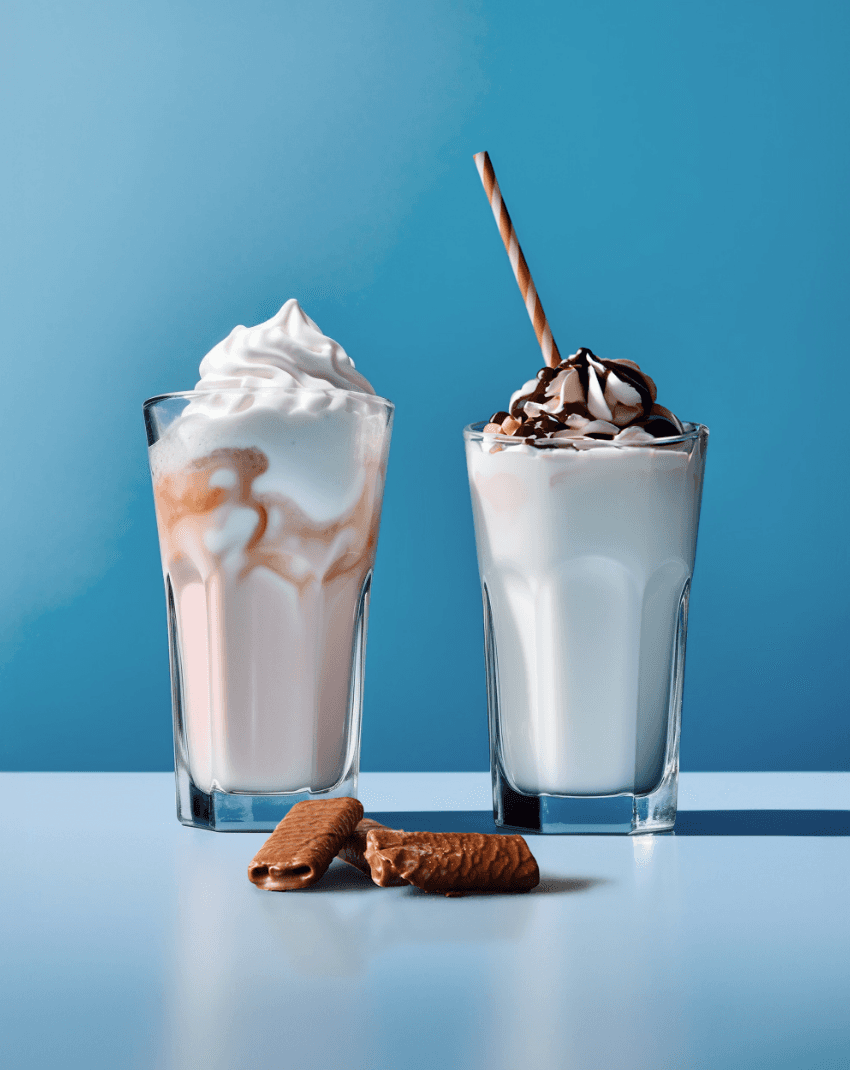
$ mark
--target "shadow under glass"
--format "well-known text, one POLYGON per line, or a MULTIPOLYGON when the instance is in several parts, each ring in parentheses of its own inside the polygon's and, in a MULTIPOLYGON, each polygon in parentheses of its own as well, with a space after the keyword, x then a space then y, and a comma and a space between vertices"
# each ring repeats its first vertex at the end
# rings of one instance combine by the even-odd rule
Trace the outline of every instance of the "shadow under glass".
MULTIPOLYGON (((678 813, 674 831, 663 835, 698 836, 768 836, 811 837, 850 836, 850 810, 685 810, 678 813)), ((409 831, 498 833, 505 835, 513 834, 518 830, 496 827, 491 811, 402 811, 398 812, 370 812, 367 816, 389 827, 405 829, 409 831)))

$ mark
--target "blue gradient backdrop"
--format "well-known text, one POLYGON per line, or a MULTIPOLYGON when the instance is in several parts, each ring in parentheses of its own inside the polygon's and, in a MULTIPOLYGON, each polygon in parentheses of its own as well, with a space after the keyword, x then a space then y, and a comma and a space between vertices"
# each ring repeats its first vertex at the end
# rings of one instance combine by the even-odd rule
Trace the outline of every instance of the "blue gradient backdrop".
POLYGON ((2 453, 0 672, 2 765, 9 769, 139 770, 171 768, 171 738, 164 606, 140 406, 146 396, 193 385, 199 358, 237 323, 257 323, 294 295, 398 409, 372 606, 362 764, 372 770, 484 769, 487 759, 479 591, 459 429, 497 408, 538 363, 536 345, 471 160, 475 150, 489 149, 562 352, 587 344, 604 355, 637 359, 658 380, 663 403, 712 430, 692 611, 682 752, 686 770, 848 770, 848 550, 847 443, 849 7, 839 2, 564 0, 428 0, 418 4, 368 0, 193 2, 186 0, 5 0, 2 51, 2 453))

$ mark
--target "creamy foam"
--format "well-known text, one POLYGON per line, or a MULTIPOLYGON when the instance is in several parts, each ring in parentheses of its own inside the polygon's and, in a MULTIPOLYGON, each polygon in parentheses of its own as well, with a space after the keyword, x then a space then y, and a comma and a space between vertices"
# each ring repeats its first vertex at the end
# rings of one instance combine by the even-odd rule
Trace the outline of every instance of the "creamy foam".
POLYGON ((315 522, 329 522, 350 508, 361 494, 364 463, 382 444, 385 427, 385 403, 376 399, 374 390, 338 343, 324 335, 294 299, 288 300, 273 318, 253 328, 238 326, 202 359, 196 391, 183 413, 150 452, 154 480, 171 471, 178 471, 220 449, 259 449, 268 458, 268 473, 258 482, 257 491, 274 487, 274 492, 295 501, 315 522), (286 417, 289 432, 299 443, 297 464, 293 464, 290 451, 281 451, 281 417, 286 417))
POLYGON ((339 343, 324 335, 316 323, 305 314, 296 299, 289 299, 273 318, 253 327, 238 326, 206 355, 200 365, 201 378, 196 387, 200 391, 215 391, 222 388, 301 387, 311 390, 333 388, 375 394, 374 390, 367 380, 356 371, 354 363, 339 343))

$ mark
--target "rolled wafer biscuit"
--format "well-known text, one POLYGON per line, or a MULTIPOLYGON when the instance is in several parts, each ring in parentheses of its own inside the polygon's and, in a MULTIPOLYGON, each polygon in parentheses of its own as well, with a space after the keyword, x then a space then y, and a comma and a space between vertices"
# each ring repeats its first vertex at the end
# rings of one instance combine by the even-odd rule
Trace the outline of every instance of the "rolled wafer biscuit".
POLYGON ((365 857, 370 867, 373 881, 383 888, 399 877, 425 891, 451 894, 465 891, 516 892, 528 891, 539 883, 538 866, 524 839, 518 835, 505 836, 479 833, 435 833, 372 829, 368 831, 365 857))
MULTIPOLYGON (((371 869, 365 857, 367 834, 370 830, 387 830, 387 827, 372 819, 365 818, 359 822, 354 831, 346 840, 338 853, 337 857, 371 877, 371 869)), ((383 886, 402 886, 408 883, 404 878, 396 877, 383 886)))
POLYGON ((346 838, 351 835, 363 814, 362 804, 352 797, 322 800, 310 800, 297 803, 275 829, 248 867, 248 878, 260 888, 281 891, 305 888, 315 883, 324 874, 346 838))

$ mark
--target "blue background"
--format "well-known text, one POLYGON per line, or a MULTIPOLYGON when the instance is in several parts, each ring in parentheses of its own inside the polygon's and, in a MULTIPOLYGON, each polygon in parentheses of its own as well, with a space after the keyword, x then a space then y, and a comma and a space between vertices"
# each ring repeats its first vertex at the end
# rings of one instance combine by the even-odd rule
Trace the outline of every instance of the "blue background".
POLYGON ((847 690, 848 574, 847 528, 848 148, 850 9, 842 3, 525 0, 237 2, 6 0, 2 44, 2 420, 0 620, 3 768, 137 770, 171 768, 171 736, 164 606, 140 406, 152 394, 192 387, 201 356, 237 323, 258 323, 293 295, 398 408, 371 615, 362 767, 374 770, 484 770, 487 758, 479 592, 460 429, 495 410, 540 363, 533 335, 472 162, 473 152, 489 149, 559 346, 637 360, 656 378, 663 404, 712 428, 691 618, 681 761, 691 770, 850 769, 847 690))

